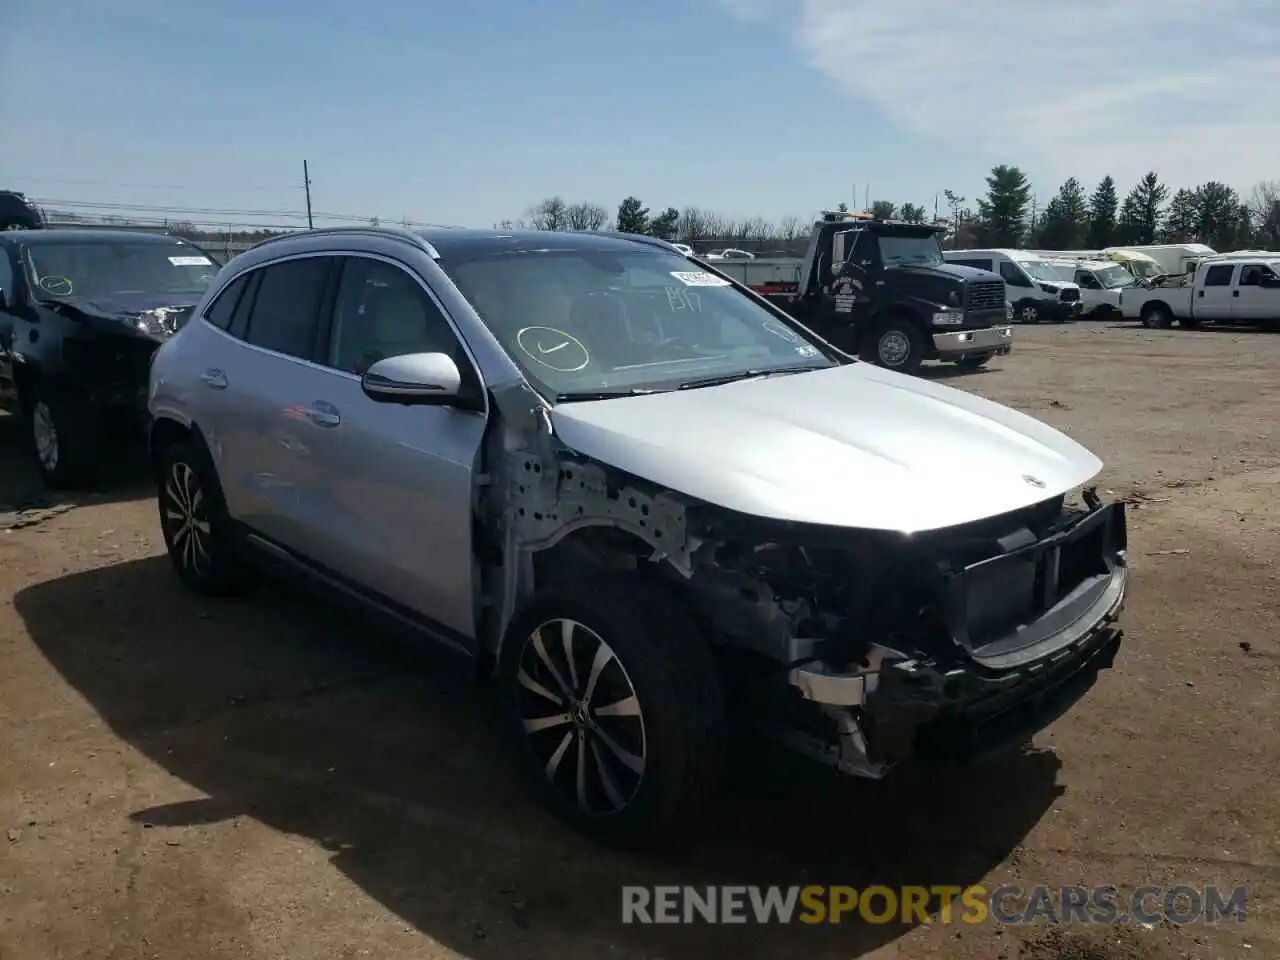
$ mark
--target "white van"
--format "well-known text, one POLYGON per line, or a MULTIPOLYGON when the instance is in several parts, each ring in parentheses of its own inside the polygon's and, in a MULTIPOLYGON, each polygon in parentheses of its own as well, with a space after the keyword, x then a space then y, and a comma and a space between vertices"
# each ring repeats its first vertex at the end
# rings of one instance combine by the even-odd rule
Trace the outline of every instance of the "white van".
POLYGON ((953 250, 943 252, 945 262, 981 269, 998 274, 1005 282, 1008 300, 1012 303, 1015 317, 1019 323, 1037 323, 1043 320, 1062 323, 1078 319, 1082 308, 1080 288, 1074 281, 1065 281, 1048 260, 1023 250, 1005 249, 953 250))
POLYGON ((1056 257, 1048 260, 1059 272, 1063 280, 1072 281, 1080 288, 1083 317, 1100 320, 1120 318, 1121 290, 1136 285, 1137 281, 1122 264, 1108 260, 1056 257))

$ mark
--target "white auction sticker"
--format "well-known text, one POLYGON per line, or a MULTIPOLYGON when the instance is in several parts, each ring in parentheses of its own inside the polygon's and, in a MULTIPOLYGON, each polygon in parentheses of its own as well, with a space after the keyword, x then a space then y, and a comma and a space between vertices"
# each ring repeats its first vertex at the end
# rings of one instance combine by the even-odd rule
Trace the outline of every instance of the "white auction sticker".
POLYGON ((211 265, 210 259, 204 256, 169 256, 169 262, 175 266, 204 266, 211 265))
POLYGON ((691 272, 672 272, 671 276, 687 286, 720 287, 731 286, 728 281, 706 272, 698 271, 691 272))

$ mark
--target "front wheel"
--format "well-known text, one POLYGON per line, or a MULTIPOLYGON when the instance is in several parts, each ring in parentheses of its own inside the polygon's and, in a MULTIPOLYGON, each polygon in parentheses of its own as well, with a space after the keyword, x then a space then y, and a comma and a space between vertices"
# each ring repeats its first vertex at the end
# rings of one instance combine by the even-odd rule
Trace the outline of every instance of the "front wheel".
POLYGON ((1143 309, 1140 318, 1143 326, 1152 329, 1168 329, 1172 324, 1172 314, 1164 304, 1152 304, 1143 309))
POLYGON ((569 586, 551 588, 534 596, 506 633, 500 669, 505 731, 536 794, 559 818, 602 842, 629 847, 657 841, 696 820, 718 789, 729 738, 723 693, 709 646, 680 604, 658 588, 601 574, 569 586))
POLYGON ((1035 324, 1039 322, 1040 318, 1040 313, 1038 305, 1033 301, 1028 300, 1019 304, 1016 309, 1016 314, 1020 323, 1027 324, 1035 324))
POLYGON ((915 373, 924 361, 925 339, 914 322, 902 317, 892 317, 870 335, 862 351, 862 359, 888 369, 907 374, 915 373))
POLYGON ((90 478, 97 463, 98 443, 101 431, 99 421, 89 401, 69 390, 38 386, 31 396, 28 413, 31 447, 42 478, 46 485, 54 489, 70 489, 85 484, 90 478))

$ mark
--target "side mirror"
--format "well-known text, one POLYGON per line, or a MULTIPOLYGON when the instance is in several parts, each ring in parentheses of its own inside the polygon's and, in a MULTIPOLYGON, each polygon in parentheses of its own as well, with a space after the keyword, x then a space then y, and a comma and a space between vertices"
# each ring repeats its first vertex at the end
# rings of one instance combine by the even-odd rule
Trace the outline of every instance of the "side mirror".
POLYGON ((361 385, 365 395, 378 402, 424 405, 452 403, 458 398, 462 383, 461 374, 453 358, 444 353, 418 353, 392 357, 377 361, 362 376, 361 385))
POLYGON ((1280 288, 1280 278, 1273 274, 1264 274, 1259 277, 1258 286, 1270 289, 1280 288))

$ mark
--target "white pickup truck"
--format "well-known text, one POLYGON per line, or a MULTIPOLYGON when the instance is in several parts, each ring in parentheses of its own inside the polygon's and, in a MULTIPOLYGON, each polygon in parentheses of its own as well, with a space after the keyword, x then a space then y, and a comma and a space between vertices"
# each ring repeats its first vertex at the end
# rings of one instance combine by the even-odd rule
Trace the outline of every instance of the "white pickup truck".
POLYGON ((1183 276, 1164 278, 1154 285, 1127 287, 1121 291, 1120 310, 1124 318, 1140 320, 1147 328, 1169 328, 1176 319, 1180 327, 1197 328, 1203 323, 1260 325, 1267 326, 1280 324, 1280 253, 1261 252, 1253 255, 1222 255, 1203 259, 1193 272, 1183 276))

